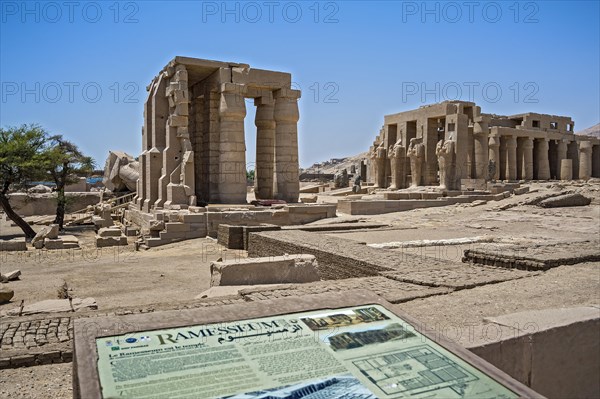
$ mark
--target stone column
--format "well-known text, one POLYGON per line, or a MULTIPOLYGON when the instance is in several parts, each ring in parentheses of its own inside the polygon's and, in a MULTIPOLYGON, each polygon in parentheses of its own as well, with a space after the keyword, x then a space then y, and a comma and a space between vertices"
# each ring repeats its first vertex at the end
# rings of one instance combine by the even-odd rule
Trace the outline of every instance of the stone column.
POLYGON ((592 150, 592 177, 600 178, 600 145, 593 145, 592 150))
POLYGON ((277 189, 275 197, 290 203, 298 202, 299 194, 299 171, 298 146, 297 123, 299 119, 299 114, 297 101, 300 97, 300 90, 284 89, 275 91, 275 99, 274 118, 276 122, 275 145, 275 184, 277 189))
POLYGON ((222 83, 219 109, 220 133, 219 141, 219 174, 218 183, 219 201, 223 203, 246 203, 246 174, 244 124, 244 120, 246 113, 245 102, 243 94, 245 86, 232 83, 222 83))
POLYGON ((499 176, 500 180, 506 180, 507 178, 506 174, 507 168, 507 150, 506 143, 507 145, 507 140, 506 136, 503 136, 499 137, 500 142, 499 153, 500 154, 498 167, 500 171, 499 176))
POLYGON ((144 120, 144 124, 142 128, 142 152, 139 157, 139 170, 140 174, 137 183, 137 187, 135 201, 136 207, 140 210, 142 209, 146 196, 146 183, 147 179, 146 172, 146 164, 148 156, 148 152, 152 147, 151 135, 153 122, 152 117, 153 114, 152 109, 152 96, 156 84, 156 80, 155 78, 147 88, 149 94, 147 99, 144 104, 144 110, 143 114, 144 120))
POLYGON ((562 159, 566 159, 567 158, 567 154, 568 142, 565 140, 557 140, 557 161, 559 165, 560 166, 562 159))
POLYGON ((524 179, 524 172, 523 168, 524 162, 524 157, 523 138, 517 138, 516 159, 516 175, 517 179, 524 179))
POLYGON ((560 179, 565 181, 572 180, 573 176, 573 161, 574 160, 565 158, 561 160, 560 168, 560 179))
POLYGON ((386 180, 386 148, 382 145, 376 149, 377 153, 375 160, 377 164, 376 170, 377 170, 375 187, 385 188, 387 187, 386 180))
POLYGON ((538 174, 537 179, 540 180, 549 180, 551 176, 550 177, 549 158, 549 140, 545 138, 541 139, 538 139, 537 154, 538 169, 537 167, 538 174))
MULTIPOLYGON (((455 114, 456 120, 456 129, 453 140, 455 143, 454 147, 455 149, 455 156, 453 172, 458 182, 457 184, 460 188, 460 179, 467 179, 471 178, 471 170, 468 162, 469 136, 468 132, 469 118, 467 114, 455 114)), ((448 136, 450 132, 446 132, 448 136)), ((447 136, 446 139, 451 138, 447 136)), ((437 146, 437 139, 435 143, 437 146)), ((437 156, 435 160, 437 161, 437 156)))
POLYGON ((533 139, 528 137, 523 140, 523 146, 522 144, 523 152, 523 162, 522 169, 523 173, 522 178, 526 180, 533 180, 534 176, 533 169, 533 150, 534 148, 533 139))
POLYGON ((488 146, 489 150, 488 152, 489 156, 489 161, 493 161, 495 164, 495 171, 494 176, 491 177, 495 180, 498 180, 500 175, 500 154, 499 150, 500 144, 500 136, 489 136, 488 146))
POLYGON ((506 163, 506 180, 517 180, 517 138, 514 136, 506 136, 506 150, 507 154, 506 163))
POLYGON ((145 132, 151 134, 151 142, 152 148, 147 151, 145 158, 145 162, 144 183, 146 187, 144 191, 145 196, 142 208, 143 212, 150 212, 155 202, 159 196, 159 189, 158 182, 162 173, 162 153, 166 144, 166 125, 169 112, 169 104, 166 96, 167 78, 166 74, 163 73, 156 78, 156 83, 153 87, 148 101, 151 101, 151 132, 145 132))
POLYGON ((274 102, 271 93, 255 99, 256 112, 255 123, 257 128, 256 147, 256 166, 255 173, 256 189, 255 194, 257 199, 274 199, 273 184, 275 156, 275 139, 276 123, 274 119, 274 102))
POLYGON ((473 130, 474 146, 475 172, 475 179, 486 179, 488 172, 489 153, 488 134, 488 119, 479 116, 475 121, 473 130))
POLYGON ((591 178, 592 172, 592 145, 590 141, 579 141, 579 180, 587 180, 591 178))

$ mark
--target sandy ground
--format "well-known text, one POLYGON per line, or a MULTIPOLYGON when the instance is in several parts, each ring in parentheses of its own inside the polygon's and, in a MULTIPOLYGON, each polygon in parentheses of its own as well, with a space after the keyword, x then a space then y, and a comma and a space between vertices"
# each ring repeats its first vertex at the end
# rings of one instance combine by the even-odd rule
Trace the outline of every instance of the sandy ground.
POLYGON ((40 366, 14 369, 6 369, 0 370, 0 398, 36 399, 68 399, 73 397, 72 384, 72 363, 60 363, 62 364, 44 365, 40 366))
MULTIPOLYGON (((100 310, 126 306, 144 306, 190 300, 209 287, 209 266, 212 259, 245 256, 241 251, 226 250, 210 239, 191 240, 146 251, 134 252, 132 245, 120 249, 108 248, 98 252, 93 247, 93 229, 79 229, 67 232, 79 236, 84 249, 72 251, 29 251, 25 254, 0 253, 0 270, 7 271, 18 269, 22 270, 22 280, 8 284, 16 290, 13 302, 0 308, 4 310, 16 306, 23 300, 28 303, 57 297, 57 288, 67 281, 73 297, 95 297, 100 310)), ((537 194, 515 196, 500 202, 490 202, 481 206, 459 205, 372 216, 343 216, 332 221, 362 220, 392 225, 387 229, 329 233, 338 237, 369 243, 431 239, 457 238, 487 235, 517 243, 527 243, 600 239, 600 185, 571 185, 566 188, 579 190, 593 198, 592 206, 554 209, 544 209, 532 206, 518 206, 502 211, 497 206, 518 203, 537 194)), ((523 310, 600 304, 600 262, 555 268, 537 277, 500 283, 404 303, 399 308, 423 322, 432 324, 481 322, 482 318, 523 310)), ((72 396, 71 379, 72 363, 0 370, 0 398, 67 398, 72 396)), ((467 245, 418 249, 425 255, 458 261, 467 245)), ((0 236, 9 236, 20 232, 3 221, 0 225, 0 236)), ((531 187, 542 191, 557 189, 556 184, 535 184, 531 187)), ((324 220, 315 224, 333 222, 324 220)))
POLYGON ((0 271, 5 272, 18 269, 22 272, 21 279, 6 284, 16 292, 11 303, 0 306, 2 311, 19 306, 22 299, 28 304, 47 299, 56 299, 58 289, 66 282, 71 291, 71 296, 81 298, 92 297, 96 299, 99 310, 128 306, 143 306, 166 302, 173 302, 190 300, 210 286, 210 262, 221 257, 225 259, 237 256, 245 256, 241 251, 228 250, 217 244, 215 240, 204 238, 169 245, 146 251, 135 251, 132 244, 125 247, 94 248, 92 243, 94 235, 92 228, 79 231, 66 231, 75 234, 80 238, 83 249, 75 250, 29 250, 25 253, 0 252, 0 271))

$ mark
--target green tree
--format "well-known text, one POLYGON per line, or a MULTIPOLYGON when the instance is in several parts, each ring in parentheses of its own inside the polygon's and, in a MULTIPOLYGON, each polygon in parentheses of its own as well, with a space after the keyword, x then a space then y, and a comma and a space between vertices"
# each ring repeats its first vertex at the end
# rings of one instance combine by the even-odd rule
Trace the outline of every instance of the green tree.
POLYGON ((10 189, 25 188, 27 183, 44 177, 44 171, 41 167, 41 153, 44 149, 48 139, 48 133, 38 125, 32 124, 28 125, 24 124, 19 127, 0 128, 0 205, 10 220, 22 229, 28 240, 34 237, 36 233, 29 224, 16 214, 9 203, 8 194, 10 189))
POLYGON ((255 170, 247 170, 246 174, 247 180, 247 181, 252 182, 254 181, 255 177, 255 170))
POLYGON ((41 154, 43 161, 43 167, 47 172, 56 185, 57 199, 57 208, 54 223, 58 224, 60 229, 63 229, 65 210, 67 201, 64 190, 66 185, 72 184, 77 181, 77 175, 90 173, 94 168, 93 158, 83 155, 76 145, 69 141, 64 139, 61 135, 56 135, 49 138, 49 144, 41 154))

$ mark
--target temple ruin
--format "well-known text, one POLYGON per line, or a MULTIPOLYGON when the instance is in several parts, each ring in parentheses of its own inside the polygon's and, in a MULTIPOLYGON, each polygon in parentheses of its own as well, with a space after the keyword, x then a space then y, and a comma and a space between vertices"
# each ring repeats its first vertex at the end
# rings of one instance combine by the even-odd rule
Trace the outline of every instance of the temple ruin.
POLYGON ((586 180, 592 177, 600 177, 600 142, 598 138, 574 135, 574 122, 570 117, 533 113, 504 116, 481 113, 481 108, 473 102, 459 101, 446 101, 441 103, 424 106, 417 109, 385 116, 384 124, 369 151, 369 166, 367 172, 367 181, 380 188, 399 189, 420 186, 439 186, 443 189, 460 190, 463 179, 477 179, 481 181, 500 180, 514 181, 521 180, 586 180))
POLYGON ((140 211, 149 212, 153 209, 168 209, 174 205, 192 206, 201 203, 246 204, 247 189, 244 120, 246 113, 245 98, 253 98, 257 109, 255 122, 257 129, 255 192, 257 199, 279 199, 289 202, 298 202, 299 196, 297 126, 299 115, 297 102, 301 91, 291 89, 291 74, 252 68, 246 64, 214 61, 177 56, 160 71, 147 88, 149 94, 145 104, 140 175, 135 203, 140 211))

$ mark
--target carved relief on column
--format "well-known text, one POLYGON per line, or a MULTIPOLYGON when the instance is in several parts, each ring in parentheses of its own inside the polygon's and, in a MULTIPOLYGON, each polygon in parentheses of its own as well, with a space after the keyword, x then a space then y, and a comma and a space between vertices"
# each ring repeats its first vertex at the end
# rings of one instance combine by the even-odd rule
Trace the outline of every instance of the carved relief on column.
POLYGON ((404 169, 406 153, 406 148, 402 144, 402 140, 401 135, 395 144, 389 147, 388 156, 390 158, 391 168, 391 185, 389 188, 393 190, 405 188, 405 176, 406 174, 404 169))
POLYGON ((274 118, 276 122, 275 145, 275 184, 277 191, 275 197, 290 203, 298 202, 299 196, 299 172, 297 123, 299 119, 298 100, 301 94, 299 90, 285 89, 279 89, 274 94, 275 101, 274 118))
POLYGON ((591 178, 592 172, 592 145, 590 141, 579 141, 579 179, 583 180, 587 180, 591 178))
POLYGON ((516 136, 506 136, 506 147, 507 154, 506 163, 506 180, 517 180, 517 140, 516 136))
POLYGON ((410 159, 411 171, 411 187, 414 187, 422 185, 423 177, 423 172, 425 153, 425 146, 423 143, 421 138, 411 138, 409 146, 407 150, 407 155, 410 159))
POLYGON ((454 190, 459 188, 460 188, 460 178, 455 177, 455 142, 452 140, 440 140, 436 146, 436 154, 438 159, 440 182, 439 187, 442 189, 454 190), (457 180, 459 184, 457 188, 457 180))
POLYGON ((549 158, 549 140, 545 138, 541 139, 538 139, 537 154, 538 169, 538 173, 537 180, 549 180, 551 176, 550 177, 549 158))
POLYGON ((534 150, 533 140, 528 137, 523 140, 523 178, 526 180, 533 180, 533 148, 534 150))
POLYGON ((246 203, 246 174, 244 124, 246 110, 244 97, 245 85, 230 83, 222 83, 220 89, 219 118, 220 125, 219 150, 219 173, 218 184, 219 200, 224 203, 246 203))
POLYGON ((274 198, 274 180, 275 148, 275 141, 276 123, 274 119, 274 103, 272 94, 269 92, 255 99, 256 112, 255 119, 255 124, 257 129, 256 144, 256 160, 255 177, 256 187, 255 194, 257 199, 270 199, 274 198))
POLYGON ((166 90, 166 95, 168 99, 170 113, 166 128, 167 147, 163 153, 163 171, 159 184, 161 192, 155 205, 168 208, 172 205, 195 205, 195 191, 194 158, 188 130, 189 107, 188 74, 184 65, 177 65, 167 69, 167 73, 170 78, 170 83, 166 90))
POLYGON ((489 152, 488 171, 488 177, 492 180, 498 180, 500 172, 500 161, 499 163, 500 157, 499 151, 500 143, 500 136, 490 136, 488 143, 489 152))

